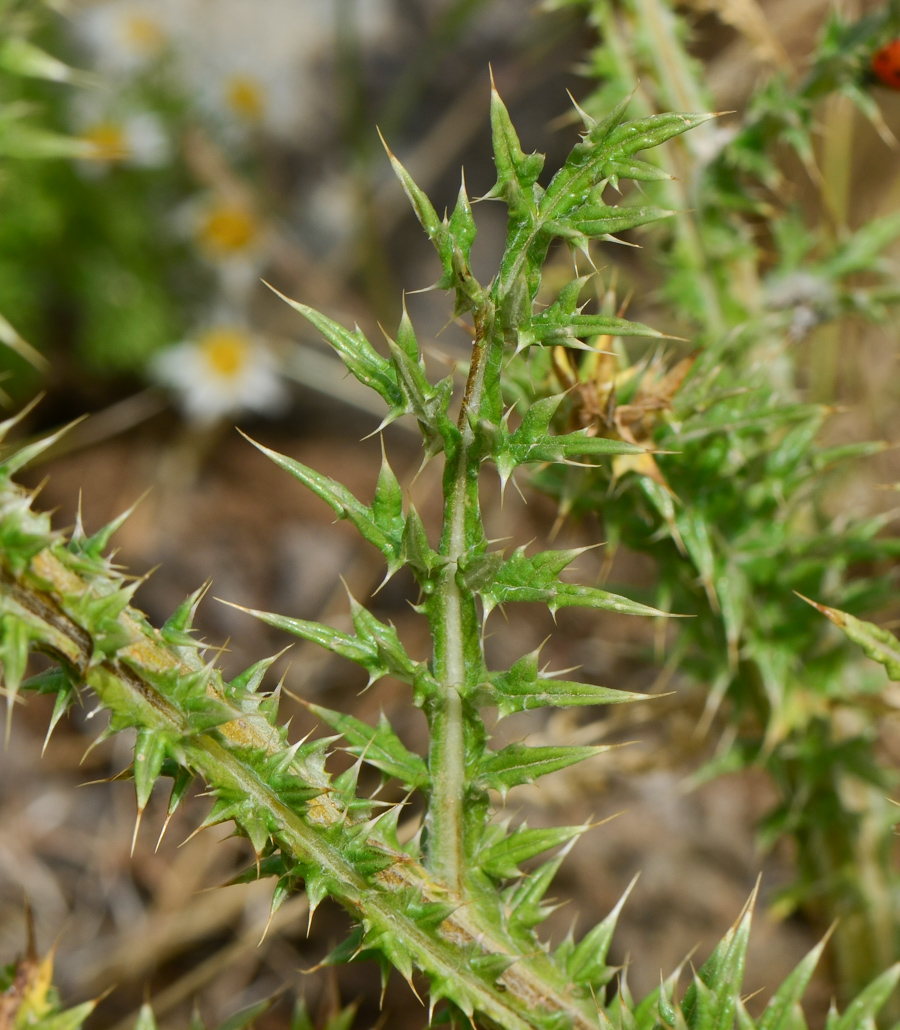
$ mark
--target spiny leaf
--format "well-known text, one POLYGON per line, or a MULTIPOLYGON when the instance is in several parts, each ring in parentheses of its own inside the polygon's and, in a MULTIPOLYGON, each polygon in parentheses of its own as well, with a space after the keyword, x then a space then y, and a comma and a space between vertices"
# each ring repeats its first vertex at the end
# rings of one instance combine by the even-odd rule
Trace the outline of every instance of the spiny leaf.
POLYGON ((405 412, 403 398, 389 362, 380 355, 357 327, 350 331, 331 319, 305 304, 292 300, 270 287, 280 297, 315 326, 332 346, 352 374, 361 382, 378 392, 390 407, 392 418, 405 412))
POLYGON ((210 582, 206 582, 183 601, 163 625, 160 631, 161 635, 166 642, 173 646, 184 646, 196 648, 196 641, 190 636, 195 615, 199 605, 209 588, 210 582))
POLYGON ((132 642, 133 632, 119 619, 129 604, 141 583, 139 579, 123 586, 122 582, 93 580, 81 593, 65 597, 65 606, 67 613, 79 625, 90 633, 94 651, 94 661, 113 656, 121 649, 132 642))
POLYGON ((411 899, 405 904, 405 911, 417 924, 423 930, 432 931, 436 929, 460 907, 455 902, 440 902, 418 901, 411 899))
POLYGON ((55 1014, 49 1015, 40 1020, 35 1026, 35 1030, 79 1030, 96 1007, 97 1001, 92 1000, 55 1014))
POLYGON ((157 1030, 158 1026, 156 1019, 151 1006, 148 1002, 144 1002, 141 1006, 133 1030, 157 1030))
POLYGON ((165 732, 143 728, 138 733, 134 755, 134 777, 138 811, 142 812, 146 806, 154 785, 160 774, 170 744, 165 732))
MULTIPOLYGON (((399 540, 390 535, 396 527, 396 509, 394 508, 386 519, 378 517, 373 509, 363 504, 342 484, 294 459, 269 449, 247 437, 249 441, 276 464, 299 480, 330 506, 340 519, 346 519, 352 523, 362 536, 380 550, 387 560, 390 572, 396 571, 401 564, 398 556, 399 540)), ((384 513, 384 493, 380 500, 380 511, 384 513)), ((383 491, 387 489, 386 480, 381 480, 383 491)))
POLYGON ((423 671, 422 663, 415 661, 409 656, 401 642, 394 626, 380 621, 366 608, 350 596, 351 610, 354 626, 358 638, 367 642, 378 656, 385 670, 402 681, 412 685, 423 671))
POLYGON ((22 117, 27 111, 25 105, 7 104, 0 118, 0 156, 14 159, 37 160, 62 158, 66 157, 73 158, 91 159, 97 156, 96 146, 88 140, 55 132, 23 121, 22 117))
POLYGON ((382 137, 380 137, 391 163, 392 167, 408 198, 419 221, 429 238, 439 251, 448 229, 441 220, 426 194, 421 190, 401 163, 391 151, 382 137))
POLYGON ((611 185, 617 186, 619 177, 634 181, 659 181, 670 180, 674 177, 663 168, 652 163, 634 158, 622 160, 610 160, 604 170, 609 177, 611 185))
POLYGON ((743 912, 736 923, 721 940, 697 974, 685 994, 681 1007, 686 1023, 693 1028, 710 1026, 717 1030, 728 1030, 733 1024, 736 1003, 743 979, 750 928, 756 895, 755 889, 743 912))
POLYGON ((811 979, 832 930, 806 955, 779 987, 768 1003, 757 1023, 757 1030, 791 1030, 792 1013, 802 998, 811 979))
POLYGON ((480 851, 477 856, 477 862, 482 871, 495 878, 512 878, 519 875, 519 864, 547 850, 564 844, 585 832, 585 826, 568 826, 530 829, 524 825, 495 844, 480 851))
POLYGON ((574 314, 556 318, 548 317, 546 312, 533 318, 519 329, 517 350, 539 343, 545 346, 568 346, 590 351, 595 350, 581 341, 600 335, 649 337, 660 339, 667 338, 666 334, 645 325, 614 316, 574 314))
POLYGON ((564 707, 569 706, 613 704, 646 699, 645 695, 572 681, 556 680, 540 673, 538 665, 539 651, 537 650, 518 660, 508 671, 490 674, 491 690, 488 703, 496 704, 500 718, 515 712, 550 706, 564 707))
POLYGON ((497 170, 497 182, 486 196, 501 198, 507 203, 512 221, 525 221, 530 215, 532 220, 536 211, 536 200, 534 188, 544 164, 545 156, 536 152, 528 155, 524 153, 506 107, 492 82, 491 99, 491 123, 495 165, 497 170))
POLYGON ((26 622, 18 616, 8 613, 0 616, 0 663, 2 663, 3 683, 5 689, 7 706, 6 713, 6 739, 9 739, 13 705, 16 699, 26 671, 31 640, 31 632, 26 622))
POLYGON ((42 79, 59 83, 76 83, 95 86, 99 84, 99 78, 90 73, 72 68, 21 36, 10 35, 0 43, 0 69, 17 76, 42 79))
POLYGON ((564 607, 588 607, 635 615, 658 616, 667 614, 656 609, 600 589, 559 581, 559 572, 582 551, 549 551, 527 558, 523 547, 517 549, 510 558, 503 562, 484 586, 473 587, 482 595, 486 614, 499 604, 516 601, 544 602, 552 612, 564 607))
POLYGON ((857 1030, 873 1023, 876 1015, 893 992, 900 978, 900 963, 896 963, 877 977, 852 1000, 843 1014, 839 1016, 834 1012, 829 1012, 826 1022, 826 1030, 857 1030))
POLYGON ((496 434, 492 447, 492 456, 505 483, 516 466, 536 462, 559 462, 575 457, 608 454, 627 454, 642 453, 644 449, 624 441, 588 435, 586 430, 560 435, 550 435, 549 425, 564 396, 560 394, 550 397, 542 398, 530 406, 519 427, 511 434, 502 431, 496 434))
MULTIPOLYGON (((77 424, 81 422, 84 418, 78 418, 56 431, 38 440, 20 447, 14 451, 0 462, 0 478, 6 480, 54 445, 77 424)), ((7 421, 4 425, 9 426, 17 422, 18 418, 7 421)))
POLYGON ((255 662, 226 685, 226 690, 230 696, 237 697, 248 694, 255 694, 262 683, 266 674, 273 664, 281 655, 277 654, 255 662))
POLYGON ((574 148, 562 169, 555 174, 541 203, 541 213, 545 218, 558 219, 581 206, 596 185, 616 174, 609 166, 614 161, 619 168, 622 161, 633 157, 637 152, 654 147, 716 116, 708 114, 690 115, 662 114, 627 122, 622 121, 627 105, 627 100, 621 103, 608 117, 590 129, 581 142, 574 148))
POLYGON ((614 970, 606 966, 607 956, 618 918, 625 903, 637 881, 636 875, 632 880, 611 912, 581 940, 572 953, 566 965, 567 971, 573 980, 588 983, 598 988, 604 986, 612 977, 614 970))
POLYGON ((532 782, 539 777, 562 769, 609 750, 610 746, 599 745, 587 746, 564 745, 558 746, 531 746, 515 742, 495 752, 489 752, 480 759, 473 774, 473 778, 480 786, 496 790, 505 796, 509 789, 518 785, 532 782))
POLYGON ((399 553, 404 563, 410 567, 421 584, 427 583, 435 571, 446 565, 447 559, 431 548, 423 522, 414 506, 410 506, 408 511, 399 553))
POLYGON ((859 645, 867 656, 884 666, 890 679, 894 681, 900 680, 900 641, 892 633, 872 623, 858 619, 848 613, 818 603, 799 594, 802 599, 822 613, 835 625, 845 633, 850 640, 859 645))
POLYGON ((476 233, 476 227, 463 179, 451 218, 440 219, 426 194, 418 187, 410 174, 390 150, 382 137, 382 141, 396 175, 400 181, 419 221, 437 251, 441 261, 443 273, 436 286, 441 289, 454 289, 456 294, 455 314, 459 314, 477 305, 482 299, 482 288, 470 273, 469 256, 476 233))
POLYGON ((273 833, 279 828, 271 823, 268 812, 258 806, 252 798, 245 797, 234 791, 219 790, 217 799, 201 826, 205 828, 217 825, 229 821, 233 821, 241 833, 248 838, 256 854, 261 855, 273 833))
POLYGON ((522 882, 508 889, 506 896, 506 906, 511 924, 529 930, 543 921, 555 909, 554 905, 541 903, 559 868, 570 849, 570 844, 523 878, 522 882))
POLYGON ((79 511, 78 525, 69 542, 69 550, 93 561, 100 562, 111 538, 132 515, 142 498, 139 498, 136 502, 90 537, 79 535, 78 531, 81 527, 81 519, 79 511))
POLYGON ((125 654, 121 660, 127 665, 138 670, 145 679, 178 709, 184 718, 187 734, 199 734, 233 721, 239 712, 221 699, 221 683, 217 670, 210 664, 189 673, 179 667, 171 667, 164 669, 141 663, 141 652, 125 654))
POLYGON ((452 380, 445 380, 435 386, 431 384, 419 362, 411 357, 403 347, 387 336, 392 363, 399 386, 404 396, 405 410, 416 417, 429 445, 429 453, 433 454, 439 452, 434 441, 439 438, 445 445, 453 436, 455 428, 447 416, 447 408, 451 398, 452 380))
POLYGON ((383 530, 388 538, 394 540, 402 537, 405 521, 403 514, 403 493, 397 478, 388 462, 386 454, 382 446, 382 462, 371 508, 372 518, 376 525, 383 530))
POLYGON ((260 620, 274 627, 311 642, 362 665, 367 669, 371 666, 376 667, 380 665, 376 649, 369 642, 361 640, 354 635, 344 633, 320 623, 307 620, 297 619, 248 608, 228 602, 223 602, 260 620))
POLYGON ((315 704, 309 704, 310 710, 344 737, 349 745, 349 751, 385 773, 398 779, 409 788, 424 788, 430 781, 427 765, 421 757, 409 751, 397 736, 384 714, 380 716, 378 726, 374 727, 350 715, 331 710, 315 704))

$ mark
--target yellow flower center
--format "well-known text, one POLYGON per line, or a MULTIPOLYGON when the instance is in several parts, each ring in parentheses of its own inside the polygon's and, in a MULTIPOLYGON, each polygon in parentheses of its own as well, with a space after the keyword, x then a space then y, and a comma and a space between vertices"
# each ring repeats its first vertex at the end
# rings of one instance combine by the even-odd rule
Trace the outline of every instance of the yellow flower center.
POLYGON ((213 208, 208 212, 200 231, 200 241, 212 251, 222 254, 234 254, 246 249, 252 244, 258 233, 258 225, 252 214, 244 208, 238 206, 221 204, 213 208))
POLYGON ((165 35, 160 25, 152 19, 143 14, 133 12, 128 14, 124 23, 122 34, 125 45, 134 51, 142 54, 151 55, 159 52, 163 47, 165 40, 165 35))
POLYGON ((209 331, 202 336, 199 342, 200 351, 211 373, 221 379, 233 379, 240 375, 247 364, 250 352, 250 344, 245 334, 237 330, 225 329, 215 329, 209 331))
POLYGON ((131 154, 123 127, 113 122, 102 122, 95 125, 82 134, 82 138, 93 146, 93 151, 90 158, 100 161, 117 161, 126 159, 131 154))
POLYGON ((265 96, 262 86, 251 77, 244 75, 234 75, 227 80, 225 87, 225 98, 227 106, 240 118, 251 123, 259 122, 263 116, 265 105, 265 96))

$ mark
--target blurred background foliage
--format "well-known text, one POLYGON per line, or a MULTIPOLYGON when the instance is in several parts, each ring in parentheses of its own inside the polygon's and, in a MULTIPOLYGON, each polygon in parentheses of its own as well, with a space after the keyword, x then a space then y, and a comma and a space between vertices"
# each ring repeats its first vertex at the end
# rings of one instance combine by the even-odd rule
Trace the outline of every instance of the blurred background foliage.
MULTIPOLYGON (((388 168, 375 125, 439 209, 454 202, 461 164, 473 196, 494 182, 488 131, 488 62, 526 146, 548 152, 548 168, 569 148, 577 124, 564 89, 595 117, 633 91, 632 108, 734 111, 665 149, 661 167, 677 178, 645 185, 648 196, 680 216, 592 257, 601 271, 581 295, 680 338, 664 351, 606 340, 614 354, 523 363, 517 400, 568 390, 560 419, 676 452, 638 465, 539 474, 527 504, 510 490, 493 533, 520 542, 554 531, 565 544, 609 543, 581 561, 582 573, 696 618, 664 632, 565 612, 544 657, 607 685, 663 695, 603 724, 554 715, 541 729, 548 741, 641 740, 606 762, 559 775, 522 803, 532 825, 627 813, 583 841, 563 867, 564 885, 590 917, 607 912, 637 869, 644 880, 624 911, 615 947, 638 994, 733 920, 761 867, 768 914, 751 947, 751 987, 777 984, 836 914, 843 920, 812 1002, 812 1017, 900 956, 900 887, 890 794, 900 758, 896 689, 792 590, 892 626, 897 616, 894 492, 873 489, 900 481, 895 443, 900 416, 895 319, 900 98, 871 72, 871 55, 900 34, 896 4, 816 0, 556 0, 101 0, 97 3, 0 1, 0 363, 10 408, 47 391, 26 427, 33 433, 90 412, 59 447, 44 494, 64 525, 82 513, 94 529, 154 488, 118 536, 123 563, 139 574, 161 563, 136 600, 159 623, 208 575, 220 596, 259 608, 340 622, 339 573, 359 597, 377 587, 378 568, 325 512, 256 460, 229 430, 237 420, 268 445, 331 472, 364 497, 378 468, 377 417, 318 340, 259 281, 376 334, 397 324, 399 288, 424 289, 436 279, 435 263, 388 168)), ((141 837, 134 861, 127 856, 134 807, 128 787, 114 782, 72 793, 70 783, 114 776, 127 761, 114 741, 77 764, 93 732, 88 712, 71 719, 39 764, 48 712, 30 701, 0 762, 0 961, 22 949, 22 890, 31 897, 41 943, 62 937, 56 977, 71 1003, 121 984, 90 1016, 89 1027, 133 1021, 149 982, 161 1025, 183 1025, 195 996, 211 1025, 290 980, 325 1022, 362 994, 362 1026, 378 1020, 374 970, 303 975, 345 931, 341 913, 323 910, 307 937, 303 896, 283 907, 264 945, 256 949, 269 901, 260 883, 204 895, 247 861, 240 844, 196 838, 182 849, 141 837)), ((291 691, 361 715, 383 703, 411 748, 424 749, 423 728, 395 690, 371 699, 345 671, 301 646, 279 664, 291 691)), ((236 669, 284 644, 275 633, 207 603, 200 626, 236 669)), ((436 365, 465 363, 467 336, 434 293, 406 298, 436 365)), ((548 630, 538 615, 515 612, 495 659, 509 663, 548 630)), ((502 248, 502 222, 482 203, 473 268, 488 268, 502 248)), ((406 616, 411 584, 395 582, 377 597, 378 612, 416 643, 406 616)), ((422 1026, 426 1017, 405 987, 392 982, 386 998, 389 1026, 422 1026)), ((384 433, 395 467, 418 462, 400 424, 384 433)), ((432 469, 413 487, 420 512, 436 502, 432 469)), ((205 803, 194 798, 175 826, 188 835, 205 803)), ((278 1005, 261 1018, 287 1026, 291 1013, 278 1005)), ((562 909, 550 928, 558 940, 572 918, 562 909)), ((560 284, 573 259, 559 250, 560 284)))

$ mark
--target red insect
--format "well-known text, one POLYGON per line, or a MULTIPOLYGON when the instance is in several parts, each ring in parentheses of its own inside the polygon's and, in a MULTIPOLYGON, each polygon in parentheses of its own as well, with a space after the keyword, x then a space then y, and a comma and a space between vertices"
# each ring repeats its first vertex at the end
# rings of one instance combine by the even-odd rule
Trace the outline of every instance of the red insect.
POLYGON ((897 39, 878 49, 872 56, 871 63, 872 69, 877 77, 888 87, 900 91, 900 39, 897 39))

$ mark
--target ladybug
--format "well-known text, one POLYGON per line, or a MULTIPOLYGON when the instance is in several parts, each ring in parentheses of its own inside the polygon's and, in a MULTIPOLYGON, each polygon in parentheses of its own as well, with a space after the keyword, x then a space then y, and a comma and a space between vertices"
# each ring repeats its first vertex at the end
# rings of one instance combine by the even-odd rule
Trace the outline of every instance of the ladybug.
POLYGON ((876 76, 888 87, 900 91, 900 39, 896 39, 875 51, 871 60, 872 69, 876 76))

